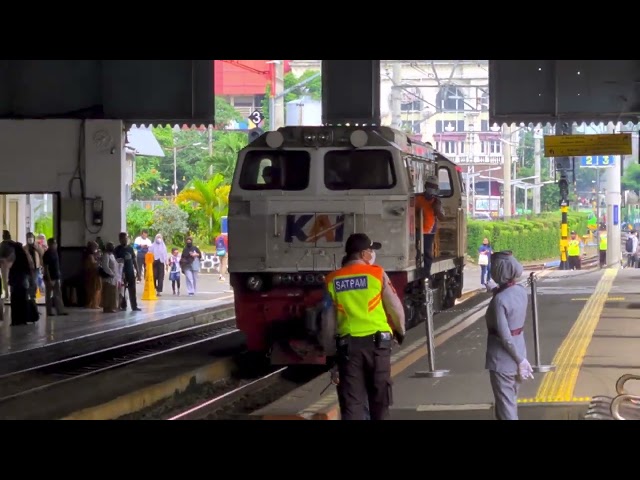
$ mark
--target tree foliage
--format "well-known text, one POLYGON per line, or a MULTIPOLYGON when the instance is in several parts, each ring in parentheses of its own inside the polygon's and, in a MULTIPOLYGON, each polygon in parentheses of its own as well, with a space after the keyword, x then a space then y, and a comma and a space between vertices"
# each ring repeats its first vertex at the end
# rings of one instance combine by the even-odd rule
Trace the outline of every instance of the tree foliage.
POLYGON ((187 232, 188 214, 177 205, 172 202, 165 201, 154 209, 152 218, 153 222, 151 227, 155 234, 162 234, 166 244, 170 245, 184 243, 184 237, 187 232))
MULTIPOLYGON (((318 71, 312 70, 306 70, 298 77, 292 72, 287 73, 284 77, 284 90, 292 88, 293 90, 285 95, 284 100, 285 103, 298 99, 304 96, 308 96, 315 100, 320 100, 322 93, 322 84, 321 75, 319 75, 305 84, 295 88, 294 87, 300 83, 319 73, 318 71)), ((271 84, 268 82, 265 92, 265 97, 262 103, 262 110, 265 118, 263 124, 269 126, 270 108, 269 100, 271 93, 271 84)))
POLYGON ((636 163, 631 163, 626 166, 624 174, 622 178, 622 188, 625 190, 630 190, 636 193, 636 194, 640 194, 640 165, 636 163))

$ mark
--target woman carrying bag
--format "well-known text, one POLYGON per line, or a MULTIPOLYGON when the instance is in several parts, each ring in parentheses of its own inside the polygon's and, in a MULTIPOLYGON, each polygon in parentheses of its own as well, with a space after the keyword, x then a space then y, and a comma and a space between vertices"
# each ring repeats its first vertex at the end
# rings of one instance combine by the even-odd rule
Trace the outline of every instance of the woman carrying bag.
POLYGON ((478 250, 479 255, 478 260, 478 264, 481 268, 481 283, 484 287, 490 279, 490 274, 491 270, 490 259, 493 252, 492 248, 490 245, 488 238, 484 238, 482 244, 478 250))

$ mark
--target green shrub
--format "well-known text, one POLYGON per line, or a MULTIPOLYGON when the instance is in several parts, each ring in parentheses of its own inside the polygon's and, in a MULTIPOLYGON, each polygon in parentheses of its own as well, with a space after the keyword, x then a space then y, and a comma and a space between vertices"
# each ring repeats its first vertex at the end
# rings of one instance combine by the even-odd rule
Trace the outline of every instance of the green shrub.
MULTIPOLYGON (((559 212, 541 214, 542 215, 503 221, 484 221, 468 219, 467 228, 468 255, 472 258, 476 258, 478 249, 484 237, 489 238, 495 251, 506 250, 512 250, 515 256, 522 261, 542 260, 559 256, 561 233, 561 216, 559 212)), ((568 227, 569 231, 575 230, 580 235, 587 234, 587 225, 588 213, 578 212, 569 212, 568 217, 568 227)))

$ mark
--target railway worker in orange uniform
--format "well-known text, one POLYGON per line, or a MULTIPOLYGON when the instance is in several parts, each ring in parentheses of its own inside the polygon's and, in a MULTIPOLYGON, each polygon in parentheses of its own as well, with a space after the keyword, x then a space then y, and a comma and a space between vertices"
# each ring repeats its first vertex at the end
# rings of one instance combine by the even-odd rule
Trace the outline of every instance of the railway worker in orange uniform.
POLYGON ((391 352, 394 334, 400 344, 404 338, 405 332, 404 308, 383 268, 374 264, 377 250, 381 249, 381 244, 370 240, 366 234, 353 234, 347 240, 345 248, 346 255, 342 267, 327 276, 325 298, 323 308, 324 324, 336 329, 336 349, 338 376, 337 387, 342 420, 383 420, 388 418, 392 397, 391 374, 391 352))
POLYGON ((424 188, 424 192, 416 196, 416 208, 422 211, 422 225, 424 256, 424 266, 426 270, 426 276, 429 277, 431 272, 431 267, 434 258, 433 251, 434 241, 438 226, 438 220, 445 220, 445 214, 440 199, 437 195, 439 191, 439 183, 437 177, 430 177, 425 181, 424 188))

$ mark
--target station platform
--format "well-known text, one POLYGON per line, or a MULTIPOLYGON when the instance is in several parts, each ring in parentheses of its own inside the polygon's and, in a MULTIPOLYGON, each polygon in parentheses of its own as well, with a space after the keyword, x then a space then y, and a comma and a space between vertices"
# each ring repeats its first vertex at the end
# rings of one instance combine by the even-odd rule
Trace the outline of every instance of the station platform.
MULTIPOLYGON (((591 397, 599 395, 615 396, 615 382, 624 373, 640 374, 640 351, 637 344, 640 333, 640 269, 607 269, 586 271, 555 271, 538 280, 538 300, 541 364, 555 365, 555 370, 548 373, 534 373, 535 379, 523 382, 519 397, 519 419, 581 419, 587 411, 591 397)), ((449 375, 439 378, 416 378, 415 371, 427 369, 427 360, 425 356, 394 378, 394 402, 390 418, 399 420, 442 419, 494 419, 493 400, 488 373, 485 369, 486 328, 483 314, 472 324, 436 347, 435 368, 449 370, 449 375)), ((525 331, 529 361, 535 365, 531 315, 530 309, 525 331)))
POLYGON ((10 306, 5 307, 5 320, 0 323, 0 375, 87 353, 121 344, 171 332, 190 326, 207 322, 226 305, 233 306, 233 294, 228 282, 219 282, 216 275, 199 277, 199 293, 194 297, 188 297, 184 291, 180 296, 173 296, 170 289, 156 300, 150 301, 141 300, 142 288, 137 288, 139 312, 126 311, 106 314, 99 310, 67 308, 69 315, 47 317, 44 306, 39 306, 41 317, 37 323, 17 326, 10 326, 10 306))

